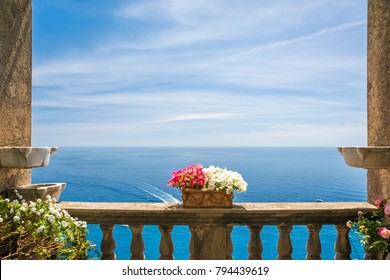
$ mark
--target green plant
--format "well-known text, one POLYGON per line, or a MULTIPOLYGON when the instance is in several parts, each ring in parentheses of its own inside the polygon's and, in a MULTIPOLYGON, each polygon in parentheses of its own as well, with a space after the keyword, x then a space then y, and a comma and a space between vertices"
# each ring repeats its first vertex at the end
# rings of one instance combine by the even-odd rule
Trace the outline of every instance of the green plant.
POLYGON ((7 259, 67 259, 71 260, 88 258, 88 253, 93 250, 94 246, 85 238, 88 232, 86 223, 70 216, 65 210, 61 209, 54 199, 48 196, 44 200, 40 199, 27 202, 15 189, 15 199, 4 198, 0 196, 0 258, 4 260, 7 259))
POLYGON ((360 211, 358 213, 358 217, 353 221, 348 221, 347 226, 356 231, 361 242, 365 247, 369 254, 370 253, 380 252, 385 254, 390 252, 390 205, 387 205, 388 199, 376 198, 375 203, 377 210, 370 213, 364 213, 360 211))

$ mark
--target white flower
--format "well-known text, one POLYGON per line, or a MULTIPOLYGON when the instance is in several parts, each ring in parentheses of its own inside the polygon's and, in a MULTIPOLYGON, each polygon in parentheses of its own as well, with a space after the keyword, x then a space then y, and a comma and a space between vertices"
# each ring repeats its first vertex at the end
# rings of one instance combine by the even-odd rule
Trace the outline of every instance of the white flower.
POLYGON ((38 227, 36 231, 38 233, 42 232, 45 228, 45 227, 46 226, 42 225, 38 227))
POLYGON ((12 201, 13 204, 19 204, 19 201, 15 199, 15 200, 12 201))
POLYGON ((22 206, 20 207, 20 211, 24 211, 22 212, 26 211, 26 208, 22 206))
POLYGON ((9 211, 10 213, 11 215, 14 211, 13 207, 12 209, 11 207, 9 211))
POLYGON ((54 202, 58 201, 56 199, 56 198, 53 197, 52 200, 54 202))
POLYGON ((50 201, 52 200, 50 195, 47 195, 46 198, 49 202, 50 201))
POLYGON ((30 207, 35 207, 36 205, 34 202, 30 201, 29 204, 30 207))
POLYGON ((3 218, 0 217, 0 223, 4 222, 3 221, 3 218))
POLYGON ((20 217, 18 216, 14 216, 13 220, 16 222, 19 222, 20 221, 20 217))
POLYGON ((55 217, 52 215, 46 214, 45 217, 49 222, 49 223, 53 224, 55 221, 55 217))
POLYGON ((206 184, 206 188, 210 190, 216 189, 217 190, 226 190, 227 193, 232 193, 235 189, 239 192, 245 192, 247 188, 247 184, 239 173, 227 170, 225 167, 224 169, 217 167, 212 166, 202 169, 208 174, 208 179, 206 184))
POLYGON ((40 209, 39 211, 42 215, 44 213, 44 209, 40 209))
POLYGON ((7 198, 3 200, 6 202, 9 203, 11 201, 7 198))
POLYGON ((62 212, 65 218, 70 218, 71 217, 66 210, 62 210, 62 212))
POLYGON ((43 201, 41 199, 37 199, 36 201, 37 203, 41 203, 43 201))
POLYGON ((65 221, 62 221, 61 224, 64 228, 66 228, 70 225, 65 221))
POLYGON ((14 193, 17 194, 18 194, 18 192, 15 188, 14 190, 14 193))

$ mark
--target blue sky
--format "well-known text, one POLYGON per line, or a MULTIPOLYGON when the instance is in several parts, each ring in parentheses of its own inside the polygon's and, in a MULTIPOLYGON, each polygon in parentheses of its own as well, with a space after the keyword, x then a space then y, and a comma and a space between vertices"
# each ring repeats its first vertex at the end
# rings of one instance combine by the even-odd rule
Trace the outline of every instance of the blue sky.
POLYGON ((156 0, 152 1, 76 0, 33 0, 33 144, 47 146, 327 146, 366 145, 366 0, 277 0, 273 1, 253 0, 238 1, 214 0, 156 0))

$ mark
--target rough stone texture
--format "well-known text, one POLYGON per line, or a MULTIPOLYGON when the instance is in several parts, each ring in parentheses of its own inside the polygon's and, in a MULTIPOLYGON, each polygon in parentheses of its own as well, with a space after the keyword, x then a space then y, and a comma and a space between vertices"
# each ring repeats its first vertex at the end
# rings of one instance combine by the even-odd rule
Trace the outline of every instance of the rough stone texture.
POLYGON ((189 247, 190 255, 190 260, 226 260, 229 254, 228 249, 228 235, 230 235, 230 231, 227 226, 220 226, 198 225, 189 226, 191 234, 191 238, 189 247))
MULTIPOLYGON (((32 9, 31 0, 1 0, 0 3, 0 108, 0 147, 9 146, 31 146, 31 91, 32 79, 31 75, 32 71, 32 9)), ((31 175, 30 170, 0 169, 0 190, 19 185, 29 184, 31 175)))
MULTIPOLYGON (((368 82, 368 146, 390 146, 390 50, 390 0, 368 0, 368 7, 368 82)), ((368 201, 373 202, 376 196, 390 197, 390 169, 384 169, 382 170, 368 170, 368 201)))

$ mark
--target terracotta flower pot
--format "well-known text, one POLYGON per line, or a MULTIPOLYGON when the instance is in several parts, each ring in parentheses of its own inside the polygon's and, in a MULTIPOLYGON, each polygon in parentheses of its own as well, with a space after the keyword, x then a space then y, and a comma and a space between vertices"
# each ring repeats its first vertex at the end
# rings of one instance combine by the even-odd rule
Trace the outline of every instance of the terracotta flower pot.
POLYGON ((188 188, 182 188, 182 199, 184 208, 233 208, 233 200, 234 196, 233 193, 227 194, 226 191, 209 190, 188 188))

